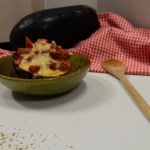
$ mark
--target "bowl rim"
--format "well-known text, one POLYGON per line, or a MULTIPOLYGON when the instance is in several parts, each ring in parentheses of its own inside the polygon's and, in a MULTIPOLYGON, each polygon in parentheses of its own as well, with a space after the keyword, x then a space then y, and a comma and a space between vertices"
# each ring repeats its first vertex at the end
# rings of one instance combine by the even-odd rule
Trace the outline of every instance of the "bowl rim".
MULTIPOLYGON (((47 81, 56 80, 62 79, 73 76, 76 74, 78 74, 84 71, 89 68, 90 68, 91 64, 91 62, 89 58, 83 55, 76 53, 70 53, 71 55, 74 54, 72 55, 77 55, 87 58, 89 61, 88 65, 82 69, 74 72, 73 73, 62 76, 60 76, 49 78, 35 79, 28 79, 16 78, 5 76, 1 74, 0 75, 1 78, 12 80, 17 81, 23 81, 27 82, 25 81, 35 82, 39 81, 39 82, 43 81, 47 81)), ((0 57, 0 59, 4 59, 3 58, 12 56, 13 55, 8 55, 6 56, 0 57)))

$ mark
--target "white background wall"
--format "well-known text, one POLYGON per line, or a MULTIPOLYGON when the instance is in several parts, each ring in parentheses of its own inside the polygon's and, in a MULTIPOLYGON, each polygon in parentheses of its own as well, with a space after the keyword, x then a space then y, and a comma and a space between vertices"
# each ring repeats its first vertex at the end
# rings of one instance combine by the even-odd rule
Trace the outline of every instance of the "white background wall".
POLYGON ((125 18, 129 21, 135 26, 137 27, 150 28, 150 0, 97 0, 97 6, 98 12, 113 12, 120 15, 125 18))
POLYGON ((0 0, 0 43, 9 41, 9 36, 11 31, 14 26, 20 19, 29 14, 36 11, 40 10, 45 9, 45 1, 43 0, 0 0))
POLYGON ((46 8, 53 8, 66 6, 75 5, 82 5, 83 3, 83 5, 87 4, 91 6, 96 9, 97 9, 97 0, 45 0, 46 8))
POLYGON ((45 0, 46 2, 46 8, 51 8, 65 6, 82 4, 86 5, 87 4, 95 8, 99 13, 104 12, 112 12, 122 16, 132 23, 134 26, 139 27, 150 28, 150 0, 54 0, 56 1, 50 0, 45 0))

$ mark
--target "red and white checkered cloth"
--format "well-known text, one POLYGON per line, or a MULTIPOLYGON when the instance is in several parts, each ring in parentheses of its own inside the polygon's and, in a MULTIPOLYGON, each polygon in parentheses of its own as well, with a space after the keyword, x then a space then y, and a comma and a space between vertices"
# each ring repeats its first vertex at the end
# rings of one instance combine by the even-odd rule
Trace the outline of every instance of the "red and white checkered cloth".
POLYGON ((0 48, 0 57, 7 56, 7 55, 11 55, 13 52, 12 51, 4 50, 0 48))
POLYGON ((107 72, 102 68, 101 64, 102 60, 109 59, 116 59, 122 61, 126 65, 127 69, 125 73, 127 74, 131 74, 150 75, 150 29, 138 28, 136 28, 130 23, 125 19, 118 15, 113 13, 102 13, 98 14, 100 25, 101 27, 87 39, 80 42, 73 46, 74 47, 68 50, 70 52, 81 54, 87 57, 91 60, 92 64, 89 71, 94 72, 107 72))
MULTIPOLYGON (((90 37, 85 40, 79 42, 67 51, 71 52, 81 54, 87 57, 91 60, 92 64, 89 71, 92 72, 107 72, 102 68, 101 64, 102 60, 109 59, 115 59, 120 60, 125 63, 127 69, 125 73, 129 74, 150 75, 150 29, 139 28, 135 28, 132 24, 125 19, 118 15, 113 13, 102 13, 98 14, 100 25, 100 29, 93 33, 90 37)), ((5 55, 12 54, 8 52, 10 51, 4 51, 0 50, 0 56, 5 55)))

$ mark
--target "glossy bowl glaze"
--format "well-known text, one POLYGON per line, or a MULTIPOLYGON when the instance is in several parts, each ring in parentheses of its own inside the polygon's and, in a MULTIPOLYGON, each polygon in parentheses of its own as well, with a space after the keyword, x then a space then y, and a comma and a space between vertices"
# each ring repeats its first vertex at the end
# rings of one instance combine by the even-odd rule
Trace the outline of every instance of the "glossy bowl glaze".
POLYGON ((78 85, 80 81, 84 78, 88 71, 91 65, 91 64, 90 60, 86 57, 78 54, 73 53, 69 53, 71 54, 71 56, 70 60, 72 64, 72 68, 68 74, 62 76, 50 78, 36 79, 24 79, 19 77, 16 72, 13 65, 13 58, 11 55, 0 58, 0 82, 7 87, 13 90, 14 91, 26 94, 33 95, 52 95, 62 93, 72 89, 73 88, 77 85, 78 85))

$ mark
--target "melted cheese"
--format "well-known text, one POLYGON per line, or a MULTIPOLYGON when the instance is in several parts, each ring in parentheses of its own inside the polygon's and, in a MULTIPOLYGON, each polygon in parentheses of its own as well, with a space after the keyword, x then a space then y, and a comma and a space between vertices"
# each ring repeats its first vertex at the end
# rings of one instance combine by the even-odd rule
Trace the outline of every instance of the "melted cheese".
POLYGON ((50 45, 52 44, 46 43, 45 44, 39 43, 35 43, 37 44, 33 44, 33 48, 32 49, 45 50, 46 50, 50 49, 50 45))
POLYGON ((33 43, 33 47, 30 53, 31 54, 23 54, 23 59, 20 65, 20 69, 21 68, 26 71, 30 72, 29 69, 30 66, 33 65, 38 65, 40 66, 40 70, 36 73, 34 73, 34 75, 41 76, 46 76, 44 77, 53 76, 58 76, 64 74, 64 73, 57 69, 56 70, 52 70, 46 66, 46 62, 47 63, 51 61, 57 64, 56 65, 56 66, 60 66, 60 63, 52 58, 49 54, 48 52, 43 54, 42 51, 47 50, 51 49, 50 48, 50 44, 48 43, 44 44, 38 43, 34 44, 33 43), (28 61, 27 58, 32 55, 34 55, 34 56, 31 61, 28 61), (35 54, 34 51, 37 50, 40 52, 37 54, 35 54))

